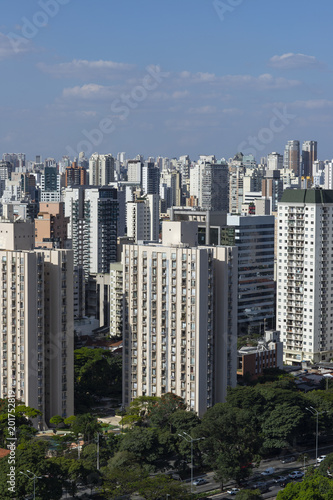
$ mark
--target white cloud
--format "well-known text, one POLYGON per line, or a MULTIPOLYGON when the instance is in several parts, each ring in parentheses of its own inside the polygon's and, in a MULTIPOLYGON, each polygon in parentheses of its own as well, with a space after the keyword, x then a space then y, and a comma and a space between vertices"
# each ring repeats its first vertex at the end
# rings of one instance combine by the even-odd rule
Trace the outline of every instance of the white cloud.
POLYGON ((129 64, 103 60, 93 61, 75 59, 71 62, 49 65, 42 63, 37 64, 37 67, 43 72, 57 78, 70 78, 74 77, 79 78, 101 77, 108 78, 117 78, 124 73, 128 72, 136 66, 129 64))
POLYGON ((269 61, 269 65, 276 68, 281 69, 296 69, 310 67, 318 67, 322 65, 322 63, 316 59, 316 57, 299 53, 295 54, 296 53, 285 53, 287 54, 277 55, 273 56, 269 61))
POLYGON ((316 109, 324 109, 333 108, 333 101, 324 99, 320 99, 316 100, 302 100, 296 101, 291 105, 296 108, 311 109, 315 110, 316 109))
POLYGON ((193 108, 190 108, 188 111, 189 114, 213 114, 217 112, 217 110, 215 106, 206 105, 206 106, 197 107, 193 108))
POLYGON ((77 86, 69 88, 65 88, 63 91, 62 96, 67 99, 69 98, 73 99, 94 100, 99 100, 111 98, 115 97, 116 93, 113 87, 106 86, 90 83, 92 84, 86 84, 82 86, 77 86))
POLYGON ((188 96, 189 94, 188 90, 183 90, 185 91, 176 90, 178 91, 174 91, 171 96, 174 99, 183 99, 183 98, 188 96))
POLYGON ((219 76, 209 73, 191 73, 187 71, 184 71, 179 74, 180 80, 177 81, 184 82, 185 79, 187 84, 202 84, 227 87, 236 88, 250 87, 258 90, 279 89, 286 89, 300 85, 302 83, 297 80, 290 80, 285 78, 279 77, 278 78, 274 77, 270 74, 263 74, 258 76, 246 75, 229 75, 219 76))
POLYGON ((228 75, 221 77, 219 81, 223 84, 229 87, 250 87, 257 90, 268 90, 272 89, 276 90, 287 89, 298 86, 302 83, 297 80, 289 80, 285 78, 280 77, 276 78, 269 74, 263 74, 256 77, 249 75, 228 75))
POLYGON ((22 54, 27 52, 31 49, 32 45, 30 41, 20 36, 11 33, 8 35, 4 35, 6 34, 0 32, 0 60, 12 57, 16 55, 22 54))

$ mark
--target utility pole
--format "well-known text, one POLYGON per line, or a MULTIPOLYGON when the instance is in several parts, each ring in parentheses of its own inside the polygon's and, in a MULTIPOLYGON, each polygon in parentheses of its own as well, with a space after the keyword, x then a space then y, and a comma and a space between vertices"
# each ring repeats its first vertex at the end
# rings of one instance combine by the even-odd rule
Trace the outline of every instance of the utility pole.
POLYGON ((97 433, 96 444, 97 442, 97 469, 98 471, 100 467, 99 464, 99 433, 97 433))
POLYGON ((205 439, 204 437, 194 439, 184 431, 182 432, 184 433, 178 435, 187 441, 191 443, 191 494, 193 490, 193 442, 205 439))
POLYGON ((36 479, 39 479, 43 477, 39 476, 38 476, 29 470, 25 471, 31 475, 29 475, 21 471, 20 470, 20 474, 22 474, 29 478, 30 480, 33 479, 33 499, 35 500, 35 483, 36 479))
POLYGON ((320 412, 316 409, 311 406, 309 408, 307 407, 306 406, 306 410, 311 412, 314 415, 316 415, 316 464, 317 466, 318 452, 318 422, 319 414, 322 414, 326 412, 324 411, 320 412))

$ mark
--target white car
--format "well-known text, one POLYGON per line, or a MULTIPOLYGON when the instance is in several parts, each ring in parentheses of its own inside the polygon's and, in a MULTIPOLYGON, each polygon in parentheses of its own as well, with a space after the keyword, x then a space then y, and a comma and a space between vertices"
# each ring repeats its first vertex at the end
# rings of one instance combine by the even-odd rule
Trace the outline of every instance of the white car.
POLYGON ((317 458, 317 463, 321 463, 322 461, 326 459, 326 455, 322 455, 317 458))
POLYGON ((297 470, 298 471, 293 471, 293 472, 289 474, 289 478, 294 479, 302 478, 304 476, 304 472, 297 470))
POLYGON ((197 478, 199 479, 195 479, 193 482, 193 485, 196 486, 202 485, 207 483, 207 479, 206 481, 204 478, 197 478))
POLYGON ((236 495, 240 490, 237 488, 232 488, 228 490, 227 489, 227 493, 231 495, 236 495))
POLYGON ((266 476, 271 475, 273 474, 275 470, 274 467, 270 467, 268 468, 262 472, 261 471, 261 475, 266 476))

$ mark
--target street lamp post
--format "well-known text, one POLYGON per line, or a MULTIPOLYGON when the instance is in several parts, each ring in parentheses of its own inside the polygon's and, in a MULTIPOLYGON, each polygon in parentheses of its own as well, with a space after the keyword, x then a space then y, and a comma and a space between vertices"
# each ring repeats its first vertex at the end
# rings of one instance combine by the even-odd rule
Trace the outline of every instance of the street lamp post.
POLYGON ((38 476, 29 470, 25 471, 31 475, 29 475, 21 471, 20 470, 20 474, 22 474, 29 478, 27 479, 33 480, 33 499, 35 500, 35 480, 38 479, 43 478, 40 476, 38 476))
POLYGON ((182 432, 184 433, 178 435, 186 440, 186 441, 191 443, 191 492, 192 494, 193 486, 193 442, 205 439, 204 437, 194 439, 184 431, 182 432))
POLYGON ((325 413, 323 412, 325 411, 320 412, 316 409, 311 406, 309 408, 307 407, 306 406, 306 410, 311 412, 314 415, 316 415, 316 464, 317 466, 318 452, 318 424, 319 414, 325 413))

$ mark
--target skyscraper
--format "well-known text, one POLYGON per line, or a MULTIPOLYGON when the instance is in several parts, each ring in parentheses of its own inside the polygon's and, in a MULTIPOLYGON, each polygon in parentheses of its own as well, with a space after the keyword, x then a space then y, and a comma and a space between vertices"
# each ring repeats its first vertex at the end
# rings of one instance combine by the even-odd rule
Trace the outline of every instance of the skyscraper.
POLYGON ((136 201, 127 203, 127 236, 134 239, 136 243, 140 240, 142 240, 158 242, 159 238, 159 196, 155 194, 150 194, 136 201))
POLYGON ((312 177, 313 175, 313 164, 317 159, 317 141, 304 141, 302 145, 302 175, 305 177, 312 177))
POLYGON ((37 422, 38 428, 43 429, 51 417, 57 414, 67 417, 74 413, 73 386, 73 263, 71 250, 33 250, 34 235, 32 223, 20 221, 15 222, 3 221, 0 225, 1 304, 2 303, 0 320, 1 338, 0 398, 7 397, 9 388, 15 392, 17 399, 41 411, 42 415, 37 422))
MULTIPOLYGON (((52 165, 53 166, 45 166, 44 173, 41 177, 41 202, 60 202, 61 197, 60 184, 60 176, 58 172, 57 167, 52 165)), ((45 160, 46 165, 48 161, 49 160, 45 160)))
POLYGON ((74 255, 74 266, 83 266, 87 278, 89 274, 108 273, 110 263, 116 261, 117 243, 117 231, 118 211, 117 190, 112 187, 103 187, 89 188, 79 187, 77 188, 68 188, 64 190, 65 216, 70 218, 68 229, 68 238, 72 238, 74 255))
POLYGON ((300 190, 289 189, 285 191, 278 206, 278 251, 277 274, 277 328, 281 333, 281 340, 284 344, 284 361, 288 364, 296 364, 303 360, 309 360, 315 363, 324 360, 330 360, 333 355, 333 308, 331 302, 331 292, 333 285, 333 275, 331 271, 333 248, 333 190, 314 189, 300 190))
POLYGON ((170 391, 184 398, 189 408, 201 415, 212 405, 225 399, 227 386, 234 386, 236 381, 237 267, 237 248, 197 246, 198 237, 197 222, 163 222, 163 241, 161 245, 148 244, 124 245, 123 254, 123 270, 125 302, 123 315, 124 323, 123 403, 127 406, 133 398, 142 395, 160 396, 170 391))
POLYGON ((295 176, 298 176, 300 171, 300 144, 298 140, 291 140, 287 142, 285 147, 283 165, 285 169, 290 169, 294 172, 295 176))
POLYGON ((213 211, 228 211, 229 203, 229 172, 227 162, 223 163, 213 163, 215 164, 206 163, 202 173, 201 190, 201 208, 205 209, 209 209, 213 211))
POLYGON ((227 226, 222 231, 221 244, 230 245, 236 245, 238 249, 238 334, 243 335, 253 332, 258 333, 263 332, 265 325, 271 328, 274 319, 275 299, 274 266, 274 216, 267 215, 261 216, 240 216, 227 214, 227 226))
POLYGON ((114 159, 111 154, 103 155, 99 155, 98 153, 94 153, 89 160, 89 186, 108 186, 109 183, 114 181, 114 159))
POLYGON ((278 170, 283 168, 283 156, 276 152, 271 152, 273 153, 268 154, 267 159, 267 169, 270 170, 278 170))

